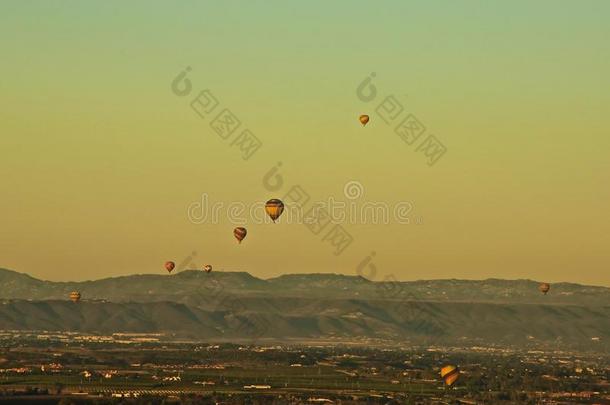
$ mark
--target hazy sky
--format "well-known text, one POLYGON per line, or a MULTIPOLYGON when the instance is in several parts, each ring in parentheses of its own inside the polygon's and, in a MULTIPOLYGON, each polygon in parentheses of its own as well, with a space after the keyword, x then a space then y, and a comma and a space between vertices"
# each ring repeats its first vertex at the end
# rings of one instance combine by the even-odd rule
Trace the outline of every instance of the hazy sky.
POLYGON ((610 152, 610 23, 610 1, 417 2, 313 1, 122 2, 34 1, 1 1, 0 7, 0 266, 48 280, 80 280, 136 273, 164 273, 163 262, 172 259, 179 265, 195 250, 194 265, 212 264, 216 270, 242 270, 262 278, 297 272, 336 272, 355 275, 359 264, 374 250, 375 275, 366 266, 363 273, 378 281, 391 275, 402 280, 438 278, 522 278, 610 285, 610 152), (282 197, 297 184, 315 201, 331 198, 357 208, 368 202, 384 203, 391 209, 401 202, 411 203, 410 224, 341 223, 354 240, 339 256, 325 237, 332 223, 318 234, 297 223, 259 224, 242 214, 249 233, 242 245, 236 244, 225 208, 234 201, 249 204, 282 197), (413 145, 406 144, 393 129, 406 114, 414 114, 427 130, 413 145), (209 204, 225 204, 218 221, 188 220, 187 209, 205 195, 209 204), (242 122, 237 131, 224 141, 209 124, 226 107, 242 122), (448 150, 432 167, 417 145, 432 133, 448 150), (405 107, 398 121, 387 125, 375 110, 390 94, 405 107), (234 139, 247 128, 263 143, 261 149, 244 161, 234 139), (212 114, 202 119, 189 104, 205 88, 220 102, 212 114), (356 97, 356 87, 374 71, 377 97, 368 103, 356 97), (171 83, 189 65, 192 93, 182 97, 172 93, 171 83), (263 177, 278 161, 283 182, 276 192, 263 185, 263 177), (348 199, 343 192, 351 181, 360 197, 348 199), (364 129, 357 120, 363 112, 372 118, 364 129))

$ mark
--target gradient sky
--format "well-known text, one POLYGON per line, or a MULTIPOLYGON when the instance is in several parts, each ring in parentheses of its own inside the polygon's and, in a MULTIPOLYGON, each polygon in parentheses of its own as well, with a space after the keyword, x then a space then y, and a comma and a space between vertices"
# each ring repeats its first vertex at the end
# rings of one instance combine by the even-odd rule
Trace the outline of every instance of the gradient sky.
POLYGON ((122 2, 36 1, 1 1, 0 7, 0 266, 51 280, 81 280, 137 273, 162 273, 164 260, 184 261, 195 250, 194 265, 210 263, 218 270, 246 271, 264 278, 286 273, 325 272, 356 274, 357 265, 374 250, 375 281, 392 275, 401 280, 441 278, 519 278, 610 285, 610 153, 610 24, 610 1, 417 2, 313 1, 122 2), (332 247, 301 224, 247 224, 249 235, 241 246, 232 237, 233 224, 224 216, 218 223, 191 224, 186 208, 206 193, 210 202, 255 202, 283 196, 291 185, 300 184, 316 201, 332 197, 345 202, 344 184, 358 180, 365 192, 356 202, 413 203, 412 224, 342 224, 355 240, 341 256, 332 255, 332 247), (188 107, 196 92, 207 88, 263 142, 263 147, 248 162, 188 107), (431 168, 424 157, 402 141, 373 111, 380 101, 391 93, 447 146, 447 153, 431 168), (182 98, 171 93, 170 82, 188 65, 194 93, 182 98), (356 87, 373 71, 379 98, 367 105, 356 97, 356 87), (262 177, 280 160, 285 188, 273 194, 263 187, 262 177), (363 129, 356 119, 361 113, 371 114, 371 122, 363 129))

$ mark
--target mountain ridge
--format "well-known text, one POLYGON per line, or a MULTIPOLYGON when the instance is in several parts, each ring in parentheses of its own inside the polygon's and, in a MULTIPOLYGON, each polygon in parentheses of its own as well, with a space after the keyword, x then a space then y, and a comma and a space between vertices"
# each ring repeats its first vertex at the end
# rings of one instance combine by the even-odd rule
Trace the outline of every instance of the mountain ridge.
MULTIPOLYGON (((244 275, 252 279, 263 281, 271 281, 280 279, 304 277, 311 277, 313 276, 320 277, 354 279, 360 279, 367 282, 374 283, 381 283, 389 281, 373 281, 359 275, 353 275, 338 273, 288 273, 268 278, 259 278, 245 271, 226 271, 215 271, 216 274, 225 274, 244 275)), ((102 280, 126 278, 137 276, 140 277, 144 276, 163 277, 168 275, 160 273, 135 273, 127 275, 122 275, 78 281, 59 281, 47 280, 34 277, 24 272, 19 272, 15 270, 0 267, 0 282, 4 274, 12 274, 24 276, 32 280, 53 283, 76 283, 74 284, 102 281, 102 280)), ((519 279, 506 279, 492 277, 483 279, 465 279, 451 278, 429 279, 405 280, 395 280, 390 282, 409 283, 452 282, 476 283, 481 282, 508 282, 512 283, 521 282, 539 283, 544 282, 539 280, 518 278, 519 279)), ((557 286, 565 285, 604 289, 610 290, 610 287, 604 286, 585 284, 565 281, 553 282, 552 285, 557 286)), ((178 272, 174 272, 171 276, 175 276, 186 273, 202 273, 201 269, 185 269, 178 272)))
POLYGON ((73 290, 79 290, 84 298, 101 299, 113 301, 145 301, 166 300, 180 302, 190 302, 203 292, 221 291, 225 294, 250 295, 267 295, 293 297, 302 296, 323 298, 329 296, 376 299, 382 297, 389 299, 406 299, 481 302, 520 302, 601 305, 610 303, 610 288, 569 283, 554 283, 548 296, 543 295, 537 290, 538 282, 531 280, 505 280, 501 279, 469 280, 448 279, 408 281, 372 281, 360 276, 333 273, 287 274, 267 279, 260 279, 246 272, 213 272, 208 274, 200 270, 185 270, 172 275, 162 274, 134 274, 78 282, 66 281, 43 281, 27 274, 0 268, 0 298, 17 299, 62 299, 73 290))
POLYGON ((610 288, 569 283, 553 283, 549 295, 542 295, 537 289, 539 282, 527 279, 507 280, 494 278, 479 280, 444 279, 408 281, 372 281, 360 276, 331 273, 287 274, 263 280, 243 271, 232 272, 216 271, 209 274, 199 270, 185 270, 172 275, 142 273, 82 281, 44 281, 26 274, 0 268, 0 298, 15 299, 61 299, 72 290, 79 290, 84 298, 103 299, 114 301, 145 301, 164 300, 187 302, 204 291, 215 291, 222 290, 224 294, 285 296, 290 297, 302 296, 323 298, 331 295, 340 297, 402 299, 480 302, 521 302, 587 305, 604 305, 610 303, 610 288))

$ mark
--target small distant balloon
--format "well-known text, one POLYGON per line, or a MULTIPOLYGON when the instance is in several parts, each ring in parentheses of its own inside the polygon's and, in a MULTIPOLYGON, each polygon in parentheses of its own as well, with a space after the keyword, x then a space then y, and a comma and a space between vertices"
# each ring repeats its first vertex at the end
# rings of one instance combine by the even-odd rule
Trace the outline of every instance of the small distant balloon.
POLYGON ((541 283, 538 288, 540 292, 541 292, 546 295, 550 289, 550 284, 546 283, 541 283))
POLYGON ((454 365, 447 365, 443 367, 442 366, 440 373, 441 377, 444 381, 446 385, 450 386, 456 382, 459 377, 460 373, 458 367, 454 365))
POLYGON ((165 263, 165 267, 169 274, 170 274, 175 267, 175 263, 172 261, 168 261, 165 263))
POLYGON ((369 117, 368 115, 360 115, 359 120, 363 126, 364 126, 368 123, 370 118, 369 117))
POLYGON ((236 227, 233 232, 234 235, 240 244, 245 237, 246 237, 247 233, 247 232, 246 228, 240 227, 236 227))
POLYGON ((265 209, 267 213, 271 218, 274 222, 280 217, 284 209, 284 205, 282 201, 278 199, 272 199, 266 202, 265 209))
POLYGON ((212 270, 212 266, 208 264, 204 266, 203 269, 206 273, 210 273, 212 270))
POLYGON ((73 291, 69 294, 69 298, 72 302, 76 302, 75 303, 79 301, 81 297, 81 294, 77 291, 73 291))

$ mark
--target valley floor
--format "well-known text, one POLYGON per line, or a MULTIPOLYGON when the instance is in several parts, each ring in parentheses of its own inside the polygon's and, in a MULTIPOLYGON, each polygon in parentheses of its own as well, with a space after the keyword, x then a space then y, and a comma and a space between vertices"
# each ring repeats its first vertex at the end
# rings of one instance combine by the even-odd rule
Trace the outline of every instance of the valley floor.
POLYGON ((356 403, 379 404, 498 404, 585 403, 610 404, 609 383, 610 355, 597 353, 580 353, 555 350, 524 350, 494 347, 397 347, 314 341, 277 344, 244 344, 161 341, 156 336, 123 336, 124 343, 97 341, 74 334, 56 336, 21 333, 1 340, 0 367, 0 403, 79 404, 129 403, 138 404, 174 403, 197 404, 347 404, 356 403), (460 377, 452 387, 445 386, 439 375, 439 368, 447 364, 459 365, 460 377))

